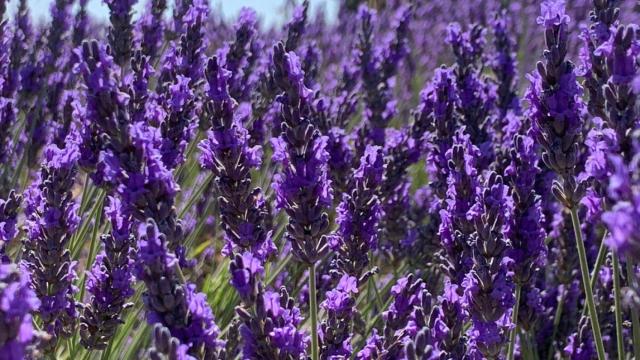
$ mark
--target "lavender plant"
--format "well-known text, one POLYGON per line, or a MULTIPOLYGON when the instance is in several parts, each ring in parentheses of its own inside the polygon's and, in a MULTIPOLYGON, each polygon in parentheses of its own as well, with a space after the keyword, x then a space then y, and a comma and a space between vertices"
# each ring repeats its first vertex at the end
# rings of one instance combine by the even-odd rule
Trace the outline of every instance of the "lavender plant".
POLYGON ((94 1, 49 0, 49 16, 36 20, 33 1, 0 1, 0 359, 351 359, 640 359, 639 176, 640 151, 638 14, 633 1, 585 0, 530 2, 513 0, 344 2, 324 10, 311 1, 286 1, 280 23, 249 7, 229 16, 206 0, 104 0, 106 15, 94 10, 94 1))

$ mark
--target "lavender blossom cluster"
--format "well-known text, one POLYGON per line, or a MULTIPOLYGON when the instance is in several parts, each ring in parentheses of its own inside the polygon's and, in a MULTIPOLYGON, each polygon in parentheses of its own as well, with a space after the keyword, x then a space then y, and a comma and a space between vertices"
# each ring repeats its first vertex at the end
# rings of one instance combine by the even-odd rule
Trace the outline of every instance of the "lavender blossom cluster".
POLYGON ((339 1, 333 12, 308 0, 285 2, 282 25, 269 24, 259 12, 244 7, 231 19, 207 0, 103 0, 109 18, 96 18, 88 0, 51 0, 47 18, 37 19, 28 0, 0 0, 0 359, 267 359, 271 360, 640 359, 640 11, 633 0, 466 1, 339 1))

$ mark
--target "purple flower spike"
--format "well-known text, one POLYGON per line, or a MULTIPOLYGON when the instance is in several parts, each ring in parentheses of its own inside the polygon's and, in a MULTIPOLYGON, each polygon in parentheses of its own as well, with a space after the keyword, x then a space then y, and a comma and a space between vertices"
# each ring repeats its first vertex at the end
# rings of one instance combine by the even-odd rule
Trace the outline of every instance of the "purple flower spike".
POLYGON ((126 67, 131 57, 133 40, 132 11, 133 7, 137 2, 137 0, 103 0, 109 8, 110 14, 110 21, 111 25, 109 29, 108 39, 114 54, 114 59, 117 64, 122 67, 126 67))
POLYGON ((22 196, 18 195, 12 190, 9 194, 6 200, 0 199, 0 263, 4 263, 7 262, 6 253, 6 247, 14 238, 17 234, 17 221, 18 213, 22 200, 22 196))
POLYGON ((579 146, 582 129, 581 113, 584 106, 580 99, 582 89, 576 78, 573 64, 565 58, 567 53, 568 27, 569 18, 564 12, 564 1, 544 1, 542 7, 542 13, 537 22, 545 27, 546 44, 549 51, 545 52, 545 61, 537 63, 537 71, 528 76, 531 84, 526 96, 531 105, 527 116, 531 118, 535 137, 544 149, 542 159, 546 165, 561 177, 562 182, 554 181, 553 194, 568 208, 574 207, 584 194, 584 187, 576 181, 575 169, 578 163, 580 153, 579 146))
POLYGON ((542 211, 540 196, 536 194, 534 187, 536 178, 540 172, 538 165, 538 157, 533 139, 525 135, 517 135, 514 142, 514 147, 511 151, 511 161, 505 172, 506 180, 511 186, 511 195, 514 201, 514 225, 511 240, 512 248, 508 256, 514 260, 514 281, 521 285, 527 284, 535 273, 543 266, 546 253, 546 247, 544 242, 546 235, 545 230, 541 225, 544 221, 544 215, 542 211))
POLYGON ((513 230, 513 219, 514 205, 507 186, 503 184, 502 178, 492 171, 488 176, 486 183, 477 196, 477 201, 470 212, 474 227, 473 265, 463 282, 465 302, 473 323, 468 332, 470 343, 470 353, 478 353, 481 357, 494 358, 498 356, 507 343, 508 332, 512 327, 510 316, 514 303, 513 260, 506 256, 510 250, 509 241, 513 230))
POLYGON ((220 206, 220 212, 227 242, 225 250, 230 255, 236 250, 253 252, 255 256, 264 260, 276 251, 271 238, 271 231, 267 225, 267 208, 261 189, 252 189, 250 171, 260 165, 262 150, 259 146, 250 147, 248 133, 236 114, 236 103, 228 93, 228 81, 231 73, 220 67, 215 57, 209 60, 206 73, 207 81, 206 92, 210 98, 205 102, 205 120, 209 129, 206 140, 202 141, 199 146, 202 152, 201 161, 203 167, 212 171, 215 176, 215 184, 220 206))
POLYGON ((273 61, 274 65, 274 79, 283 93, 279 97, 281 115, 283 120, 281 137, 272 139, 274 151, 274 160, 282 165, 282 171, 274 176, 273 187, 276 193, 276 205, 287 212, 289 219, 286 237, 291 242, 293 251, 299 261, 313 265, 322 255, 326 249, 326 234, 329 229, 329 222, 326 210, 332 203, 333 196, 330 181, 328 177, 328 165, 327 138, 320 135, 310 116, 312 93, 304 84, 304 74, 301 69, 298 57, 293 52, 285 53, 284 44, 280 43, 274 49, 273 61))
POLYGON ((28 358, 30 352, 28 348, 36 338, 35 330, 33 326, 32 313, 38 310, 40 305, 40 301, 30 286, 31 282, 27 271, 22 271, 17 265, 9 263, 0 263, 0 332, 2 336, 0 340, 0 358, 5 359, 21 359, 28 358))
POLYGON ((367 271, 369 260, 368 256, 369 250, 377 249, 380 216, 382 209, 377 195, 378 189, 382 181, 383 168, 384 162, 381 148, 376 146, 367 146, 359 167, 354 176, 351 193, 343 194, 342 200, 336 211, 337 217, 338 231, 332 237, 330 246, 336 253, 335 265, 343 272, 358 279, 367 271))
POLYGON ((44 161, 37 179, 25 193, 25 212, 26 216, 25 229, 27 235, 23 242, 24 248, 22 262, 31 275, 32 286, 41 302, 41 306, 38 313, 43 322, 44 328, 52 337, 46 344, 48 349, 53 349, 59 337, 68 337, 73 335, 78 315, 74 295, 77 290, 74 283, 77 277, 75 271, 76 262, 71 260, 71 255, 67 246, 79 223, 80 219, 77 214, 78 205, 73 201, 71 190, 74 186, 79 155, 76 140, 69 137, 65 148, 61 149, 54 145, 48 146, 44 152, 44 161))
POLYGON ((344 274, 335 289, 331 290, 326 293, 326 298, 320 305, 327 313, 327 319, 321 324, 320 351, 322 359, 333 359, 348 358, 352 353, 351 339, 353 331, 352 326, 352 322, 356 311, 355 306, 356 299, 354 295, 358 293, 357 278, 344 274))
POLYGON ((123 214, 122 203, 116 198, 110 197, 108 207, 104 210, 110 220, 112 229, 110 233, 102 235, 101 239, 104 247, 103 251, 98 255, 91 270, 88 274, 87 291, 92 296, 90 302, 85 305, 81 317, 80 332, 82 345, 89 349, 105 349, 122 320, 122 312, 134 304, 126 302, 134 294, 133 286, 133 265, 132 260, 135 254, 135 237, 132 231, 130 218, 123 214))
POLYGON ((195 285, 181 282, 176 271, 178 260, 176 256, 168 250, 165 235, 159 232, 155 222, 150 219, 146 224, 142 225, 139 244, 138 260, 136 264, 136 276, 145 283, 147 291, 142 296, 147 309, 147 321, 152 324, 159 323, 168 328, 172 336, 176 338, 183 344, 190 344, 189 354, 194 355, 203 354, 211 356, 219 352, 224 345, 218 338, 219 330, 214 321, 213 314, 204 294, 195 292, 195 285))

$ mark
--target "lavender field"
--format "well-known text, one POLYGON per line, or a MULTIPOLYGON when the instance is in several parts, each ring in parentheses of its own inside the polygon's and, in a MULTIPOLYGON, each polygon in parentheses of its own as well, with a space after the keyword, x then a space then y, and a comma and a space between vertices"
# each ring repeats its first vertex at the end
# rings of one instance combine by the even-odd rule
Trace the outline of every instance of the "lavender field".
POLYGON ((160 359, 371 360, 520 359, 527 360, 640 359, 640 3, 632 0, 559 0, 341 1, 336 14, 292 0, 278 25, 267 25, 263 15, 247 7, 230 19, 205 0, 125 0, 105 0, 109 18, 90 17, 87 0, 52 0, 47 19, 36 19, 27 0, 0 0, 0 359, 160 359))

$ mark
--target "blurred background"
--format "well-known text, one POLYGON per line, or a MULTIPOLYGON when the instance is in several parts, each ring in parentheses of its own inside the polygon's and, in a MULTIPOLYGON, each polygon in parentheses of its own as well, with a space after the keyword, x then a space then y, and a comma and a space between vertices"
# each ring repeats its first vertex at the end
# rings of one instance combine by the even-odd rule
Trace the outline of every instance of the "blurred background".
MULTIPOLYGON (((222 13, 225 19, 234 19, 242 7, 250 7, 254 9, 262 20, 262 25, 267 26, 283 24, 291 10, 296 2, 292 0, 209 0, 213 10, 222 13)), ((29 0, 31 14, 36 21, 48 19, 50 11, 51 3, 55 0, 29 0)), ((329 19, 334 18, 337 13, 339 0, 310 0, 312 13, 319 9, 323 9, 326 17, 329 19)), ((108 20, 108 7, 104 4, 103 0, 90 0, 88 4, 88 11, 90 15, 96 19, 108 20)), ((141 12, 148 0, 138 0, 135 8, 137 13, 141 12)), ((17 6, 18 0, 10 0, 8 9, 10 14, 14 12, 17 6)))

